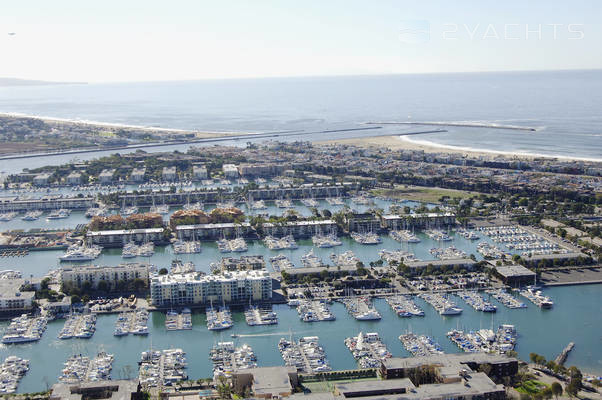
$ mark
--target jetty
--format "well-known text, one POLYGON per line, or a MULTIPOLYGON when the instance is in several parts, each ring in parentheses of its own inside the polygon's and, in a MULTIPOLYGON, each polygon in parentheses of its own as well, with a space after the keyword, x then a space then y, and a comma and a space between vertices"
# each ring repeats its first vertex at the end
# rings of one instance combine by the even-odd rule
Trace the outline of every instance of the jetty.
POLYGON ((191 310, 185 307, 180 313, 173 311, 167 312, 165 322, 166 329, 169 331, 184 330, 192 330, 192 323, 191 310))
POLYGON ((429 336, 423 335, 416 335, 412 333, 407 333, 399 336, 399 339, 402 343, 405 349, 409 352, 414 356, 427 356, 439 354, 444 354, 439 344, 435 342, 433 338, 429 336))
POLYGON ((558 365, 563 365, 565 362, 570 352, 574 347, 575 346, 574 342, 570 342, 555 359, 554 362, 558 365))
POLYGON ((251 305, 244 311, 246 321, 249 326, 266 325, 274 325, 278 323, 278 319, 276 313, 272 311, 271 307, 267 306, 263 307, 251 305))
POLYGON ((42 316, 38 317, 31 317, 26 314, 24 314, 19 317, 12 319, 2 338, 2 344, 12 344, 32 342, 40 340, 41 337, 47 326, 47 318, 42 316))
POLYGON ((188 378, 186 371, 187 365, 186 353, 180 349, 166 349, 168 350, 150 351, 142 352, 139 364, 139 382, 144 387, 157 387, 170 386, 174 383, 188 378))
POLYGON ((91 338, 96 330, 96 314, 71 314, 66 320, 63 327, 59 333, 57 338, 64 340, 74 338, 91 338))
POLYGON ((29 369, 29 360, 24 359, 14 356, 8 356, 0 366, 0 383, 0 394, 10 394, 16 392, 19 382, 29 369))
POLYGON ((355 337, 350 337, 345 339, 344 342, 347 348, 351 351, 354 358, 358 363, 361 368, 379 368, 383 360, 392 357, 386 346, 381 340, 378 333, 365 333, 361 332, 355 337))
POLYGON ((284 338, 280 339, 278 346, 280 352, 286 366, 291 366, 296 368, 298 372, 310 374, 321 372, 327 372, 332 370, 328 361, 324 350, 319 344, 319 339, 317 336, 301 337, 298 342, 294 342, 292 339, 288 340, 284 338))
POLYGON ((120 313, 115 324, 114 336, 125 336, 130 334, 139 335, 148 335, 148 320, 149 314, 146 309, 140 309, 135 312, 131 311, 120 313))
POLYGON ((91 359, 89 357, 81 355, 75 355, 68 358, 64 365, 61 376, 57 379, 62 383, 72 384, 84 382, 91 382, 110 379, 110 376, 114 359, 114 355, 103 352, 99 352, 97 356, 91 359))
POLYGON ((424 316, 425 314, 423 310, 415 304, 411 297, 402 295, 396 295, 394 296, 387 296, 386 301, 394 312, 401 317, 424 316))
POLYGON ((222 330, 231 328, 233 326, 232 317, 230 310, 227 306, 222 306, 217 309, 211 306, 206 309, 207 326, 208 330, 222 330))
POLYGON ((257 358, 251 346, 244 344, 239 347, 235 347, 233 342, 219 342, 210 350, 210 357, 213 363, 213 372, 214 378, 221 376, 228 378, 231 378, 233 372, 239 370, 253 368, 257 367, 257 358))
POLYGON ((370 298, 366 297, 347 297, 340 300, 345 306, 350 314, 357 320, 380 320, 381 316, 379 312, 375 309, 370 298))
POLYGON ((315 300, 299 300, 297 306, 297 311, 301 320, 305 322, 310 322, 331 321, 335 320, 335 316, 332 313, 328 305, 325 301, 315 300))

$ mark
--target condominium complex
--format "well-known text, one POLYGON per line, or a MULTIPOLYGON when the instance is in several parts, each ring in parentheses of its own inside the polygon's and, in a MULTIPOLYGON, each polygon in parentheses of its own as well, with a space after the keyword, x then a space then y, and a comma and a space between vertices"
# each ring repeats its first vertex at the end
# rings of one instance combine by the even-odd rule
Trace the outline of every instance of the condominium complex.
POLYGON ((179 275, 159 275, 151 277, 150 288, 152 305, 159 306, 203 304, 241 303, 269 301, 272 297, 272 278, 266 270, 252 270, 248 271, 235 271, 227 272, 217 275, 202 275, 198 273, 191 273, 179 275))
POLYGON ((60 284, 75 287, 81 287, 88 281, 92 288, 98 288, 99 282, 105 281, 111 289, 116 288, 119 282, 125 282, 140 279, 147 285, 149 277, 149 265, 141 263, 128 263, 115 266, 73 266, 61 268, 59 276, 60 284))

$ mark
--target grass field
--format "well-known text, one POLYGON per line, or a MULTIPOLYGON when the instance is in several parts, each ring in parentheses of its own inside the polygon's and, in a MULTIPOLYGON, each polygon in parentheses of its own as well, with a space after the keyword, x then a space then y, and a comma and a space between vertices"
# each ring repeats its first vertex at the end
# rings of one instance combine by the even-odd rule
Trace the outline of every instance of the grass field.
POLYGON ((437 203, 442 196, 447 196, 451 198, 458 197, 463 199, 480 194, 476 192, 473 192, 449 189, 433 187, 434 188, 406 185, 400 185, 392 189, 378 189, 373 191, 374 194, 393 198, 426 202, 433 203, 437 203))
POLYGON ((547 388, 549 385, 546 384, 542 382, 535 380, 527 380, 519 387, 515 389, 520 393, 522 393, 532 395, 537 393, 547 388))

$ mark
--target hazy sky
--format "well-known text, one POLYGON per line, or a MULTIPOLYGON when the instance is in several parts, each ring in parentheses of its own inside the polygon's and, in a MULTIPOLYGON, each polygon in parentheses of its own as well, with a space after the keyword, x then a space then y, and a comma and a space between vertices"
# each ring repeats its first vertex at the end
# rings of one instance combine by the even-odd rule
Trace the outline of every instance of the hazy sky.
POLYGON ((126 81, 278 76, 515 70, 602 68, 602 2, 598 0, 466 0, 405 1, 401 0, 305 0, 301 1, 223 0, 206 1, 200 0, 107 0, 99 1, 63 0, 1 0, 0 27, 0 76, 32 79, 82 81, 126 81))

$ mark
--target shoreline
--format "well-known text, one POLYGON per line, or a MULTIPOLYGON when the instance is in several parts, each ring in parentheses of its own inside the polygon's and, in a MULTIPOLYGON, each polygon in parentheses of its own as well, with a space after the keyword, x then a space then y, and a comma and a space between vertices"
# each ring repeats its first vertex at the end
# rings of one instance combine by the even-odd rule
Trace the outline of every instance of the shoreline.
POLYGON ((397 135, 392 135, 388 137, 371 137, 317 141, 316 144, 333 144, 348 145, 366 148, 387 148, 391 150, 399 150, 422 151, 426 153, 432 153, 457 154, 475 157, 486 157, 499 156, 510 159, 534 160, 543 158, 551 160, 579 161, 592 162, 602 162, 602 159, 582 157, 573 157, 558 155, 553 155, 495 150, 464 147, 440 144, 428 141, 397 135))

